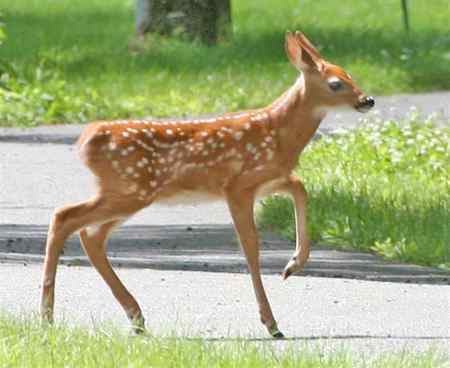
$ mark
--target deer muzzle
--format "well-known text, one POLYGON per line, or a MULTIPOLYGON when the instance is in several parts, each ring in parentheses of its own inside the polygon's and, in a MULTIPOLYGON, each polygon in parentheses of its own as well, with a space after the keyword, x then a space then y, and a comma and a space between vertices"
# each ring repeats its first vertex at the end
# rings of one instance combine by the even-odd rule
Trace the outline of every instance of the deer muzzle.
POLYGON ((375 101, 373 97, 371 96, 364 96, 362 97, 361 97, 355 107, 358 112, 365 113, 369 111, 369 110, 375 106, 375 101))

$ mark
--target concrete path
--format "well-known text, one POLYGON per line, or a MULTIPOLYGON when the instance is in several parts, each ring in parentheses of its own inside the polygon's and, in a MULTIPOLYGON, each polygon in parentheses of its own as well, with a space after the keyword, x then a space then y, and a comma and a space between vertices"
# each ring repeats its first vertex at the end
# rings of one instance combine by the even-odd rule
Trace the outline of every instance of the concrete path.
MULTIPOLYGON (((288 339, 284 341, 274 341, 268 338, 267 333, 260 323, 249 275, 182 271, 164 271, 145 269, 118 269, 119 276, 139 301, 146 319, 149 330, 159 336, 199 337, 221 342, 232 341, 238 337, 255 344, 282 350, 287 348, 320 350, 326 353, 344 349, 356 355, 362 355, 369 360, 384 352, 415 353, 433 348, 445 353, 450 359, 450 286, 423 285, 310 277, 291 278, 284 282, 276 275, 265 275, 264 280, 269 298, 280 327, 288 339)), ((60 266, 57 279, 55 312, 56 321, 101 328, 106 322, 122 328, 129 328, 123 312, 100 277, 92 268, 60 266)), ((35 313, 38 305, 41 265, 0 265, 0 309, 16 315, 35 313)))

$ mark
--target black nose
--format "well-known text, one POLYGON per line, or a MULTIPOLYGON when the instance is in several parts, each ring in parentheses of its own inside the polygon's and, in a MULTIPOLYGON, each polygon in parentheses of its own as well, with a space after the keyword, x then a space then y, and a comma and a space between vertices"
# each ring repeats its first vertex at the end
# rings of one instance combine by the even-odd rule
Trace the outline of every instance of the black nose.
POLYGON ((364 101, 362 101, 364 105, 372 107, 375 105, 375 101, 373 97, 371 96, 367 96, 362 100, 364 101))

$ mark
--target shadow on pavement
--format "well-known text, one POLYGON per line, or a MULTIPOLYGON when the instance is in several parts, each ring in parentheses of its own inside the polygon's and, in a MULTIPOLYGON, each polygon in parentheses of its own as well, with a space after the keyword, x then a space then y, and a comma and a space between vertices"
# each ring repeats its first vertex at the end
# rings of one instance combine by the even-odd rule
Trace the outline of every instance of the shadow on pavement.
MULTIPOLYGON (((108 253, 111 261, 115 266, 122 267, 218 272, 233 272, 246 273, 247 269, 245 259, 240 251, 232 226, 228 225, 175 225, 171 226, 123 226, 114 232, 108 244, 108 253)), ((304 271, 298 276, 312 276, 395 282, 438 284, 450 284, 450 273, 431 268, 385 261, 373 254, 338 250, 320 246, 313 246, 310 259, 304 271)), ((45 251, 45 243, 47 230, 47 226, 5 224, 0 226, 0 262, 42 262, 45 251)), ((262 272, 266 274, 279 274, 292 255, 295 245, 272 234, 262 232, 261 237, 261 258, 262 272)), ((61 261, 62 264, 76 266, 90 264, 81 249, 78 237, 74 236, 67 241, 61 261)))
POLYGON ((304 341, 327 340, 368 340, 372 339, 376 340, 380 339, 381 340, 449 340, 450 336, 407 336, 385 335, 372 335, 368 334, 366 335, 325 335, 303 336, 299 336, 287 337, 279 339, 275 339, 271 337, 263 338, 220 338, 220 337, 206 338, 184 337, 183 339, 193 341, 224 342, 229 341, 263 342, 292 341, 304 341))

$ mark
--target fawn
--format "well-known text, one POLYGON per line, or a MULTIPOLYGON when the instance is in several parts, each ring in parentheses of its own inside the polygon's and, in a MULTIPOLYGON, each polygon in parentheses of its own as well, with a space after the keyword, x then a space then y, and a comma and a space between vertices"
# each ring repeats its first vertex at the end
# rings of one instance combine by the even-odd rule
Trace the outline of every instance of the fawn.
POLYGON ((75 231, 79 231, 82 247, 125 311, 135 332, 144 331, 144 319, 138 303, 125 287, 111 267, 106 254, 106 241, 112 230, 138 211, 152 203, 191 198, 196 195, 206 199, 222 198, 227 202, 241 246, 247 260, 262 322, 273 338, 282 338, 265 292, 260 274, 258 237, 254 220, 254 202, 256 198, 276 192, 284 192, 292 195, 295 205, 296 227, 296 247, 293 257, 287 264, 282 275, 284 279, 302 269, 309 256, 309 244, 306 227, 306 192, 301 180, 291 174, 302 151, 310 140, 329 109, 346 106, 365 113, 374 106, 374 99, 363 94, 349 75, 340 67, 324 61, 317 50, 303 34, 287 32, 284 46, 291 63, 301 73, 294 85, 270 105, 264 108, 235 113, 228 113, 217 117, 182 121, 149 121, 145 120, 101 121, 88 125, 80 136, 78 144, 81 158, 97 179, 98 191, 93 198, 81 203, 63 207, 55 211, 48 232, 42 284, 41 315, 44 320, 53 321, 55 279, 58 259, 66 239, 75 231))

